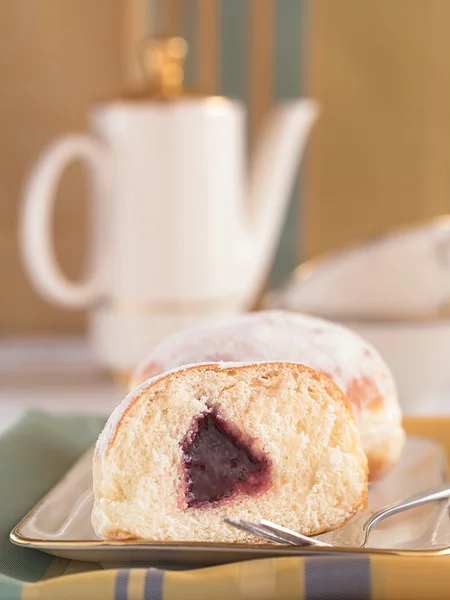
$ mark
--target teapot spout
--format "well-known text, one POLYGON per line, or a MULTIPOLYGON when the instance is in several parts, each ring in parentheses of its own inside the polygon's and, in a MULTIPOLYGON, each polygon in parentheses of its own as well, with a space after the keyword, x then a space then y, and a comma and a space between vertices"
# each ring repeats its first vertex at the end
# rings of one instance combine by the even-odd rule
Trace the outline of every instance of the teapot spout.
POLYGON ((251 240, 253 260, 251 262, 248 281, 250 293, 257 293, 266 277, 271 264, 287 209, 291 191, 294 183, 298 165, 302 157, 310 131, 317 117, 318 108, 314 100, 304 99, 287 103, 273 110, 257 145, 253 159, 249 185, 251 220, 251 240))

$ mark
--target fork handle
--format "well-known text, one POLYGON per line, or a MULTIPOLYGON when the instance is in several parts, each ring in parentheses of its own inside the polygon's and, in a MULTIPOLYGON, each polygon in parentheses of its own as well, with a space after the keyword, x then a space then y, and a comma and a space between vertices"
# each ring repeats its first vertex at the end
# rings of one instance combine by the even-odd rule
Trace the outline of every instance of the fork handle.
POLYGON ((425 491, 414 494, 401 501, 386 508, 380 510, 373 514, 371 518, 364 524, 364 529, 372 527, 375 523, 393 515, 414 508, 418 507, 431 502, 450 498, 450 482, 445 483, 425 491))

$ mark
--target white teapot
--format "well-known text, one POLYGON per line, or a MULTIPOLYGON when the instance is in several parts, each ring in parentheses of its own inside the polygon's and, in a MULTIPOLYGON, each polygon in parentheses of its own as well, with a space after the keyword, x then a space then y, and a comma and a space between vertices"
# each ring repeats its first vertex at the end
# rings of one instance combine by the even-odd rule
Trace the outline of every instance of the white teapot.
POLYGON ((299 162, 316 115, 316 104, 309 100, 292 101, 273 110, 255 152, 250 177, 246 173, 245 111, 241 103, 223 97, 186 95, 181 93, 185 42, 178 37, 152 43, 150 53, 153 87, 138 96, 96 104, 90 114, 91 135, 68 135, 57 141, 45 151, 28 177, 21 220, 21 245, 25 266, 34 285, 48 300, 70 307, 90 307, 90 332, 94 348, 101 364, 116 370, 130 370, 157 343, 173 331, 207 317, 234 313, 250 308, 265 279, 273 258, 299 162), (82 159, 89 171, 92 195, 92 232, 88 278, 81 282, 70 282, 62 274, 56 261, 50 233, 55 192, 61 172, 73 159, 82 159))

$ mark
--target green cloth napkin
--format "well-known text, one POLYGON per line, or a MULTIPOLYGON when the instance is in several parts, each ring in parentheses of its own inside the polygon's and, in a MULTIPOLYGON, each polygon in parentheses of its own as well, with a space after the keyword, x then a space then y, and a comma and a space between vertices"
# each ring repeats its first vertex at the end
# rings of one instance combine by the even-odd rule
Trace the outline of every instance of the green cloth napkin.
POLYGON ((42 578, 52 564, 54 557, 38 551, 15 546, 9 540, 10 531, 17 523, 35 504, 64 474, 89 445, 93 443, 104 425, 105 419, 101 417, 70 415, 52 415, 34 411, 26 414, 19 423, 5 433, 0 439, 0 598, 8 597, 5 593, 7 587, 15 587, 14 583, 36 581, 42 578))
POLYGON ((394 556, 364 555, 336 555, 288 557, 257 560, 188 571, 165 571, 149 568, 115 569, 101 570, 100 565, 56 558, 34 550, 17 547, 9 542, 9 532, 23 516, 65 473, 74 462, 96 438, 104 423, 103 417, 60 416, 31 412, 0 438, 0 600, 78 600, 83 597, 99 600, 228 600, 322 600, 342 598, 360 600, 421 600, 432 598, 448 600, 450 592, 450 557, 444 556, 398 558, 394 556))

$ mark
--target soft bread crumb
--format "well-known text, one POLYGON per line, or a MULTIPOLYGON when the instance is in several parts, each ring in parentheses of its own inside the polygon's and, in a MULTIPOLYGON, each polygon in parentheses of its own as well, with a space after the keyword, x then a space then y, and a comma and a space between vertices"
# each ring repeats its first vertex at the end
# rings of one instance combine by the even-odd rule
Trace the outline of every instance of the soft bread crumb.
POLYGON ((108 539, 136 538, 165 541, 256 542, 253 537, 227 526, 221 519, 226 516, 235 516, 252 520, 266 518, 309 535, 321 533, 341 526, 357 511, 366 507, 367 487, 367 460, 360 446, 359 436, 348 401, 338 387, 322 374, 304 366, 286 363, 261 363, 244 366, 197 365, 175 371, 148 381, 126 399, 112 415, 98 441, 93 467, 95 501, 92 520, 97 536, 108 539), (271 465, 271 485, 268 490, 252 496, 238 493, 228 499, 200 508, 189 508, 186 501, 183 465, 182 442, 194 419, 212 408, 224 419, 242 432, 243 437, 251 437, 255 449, 267 457, 271 465))

